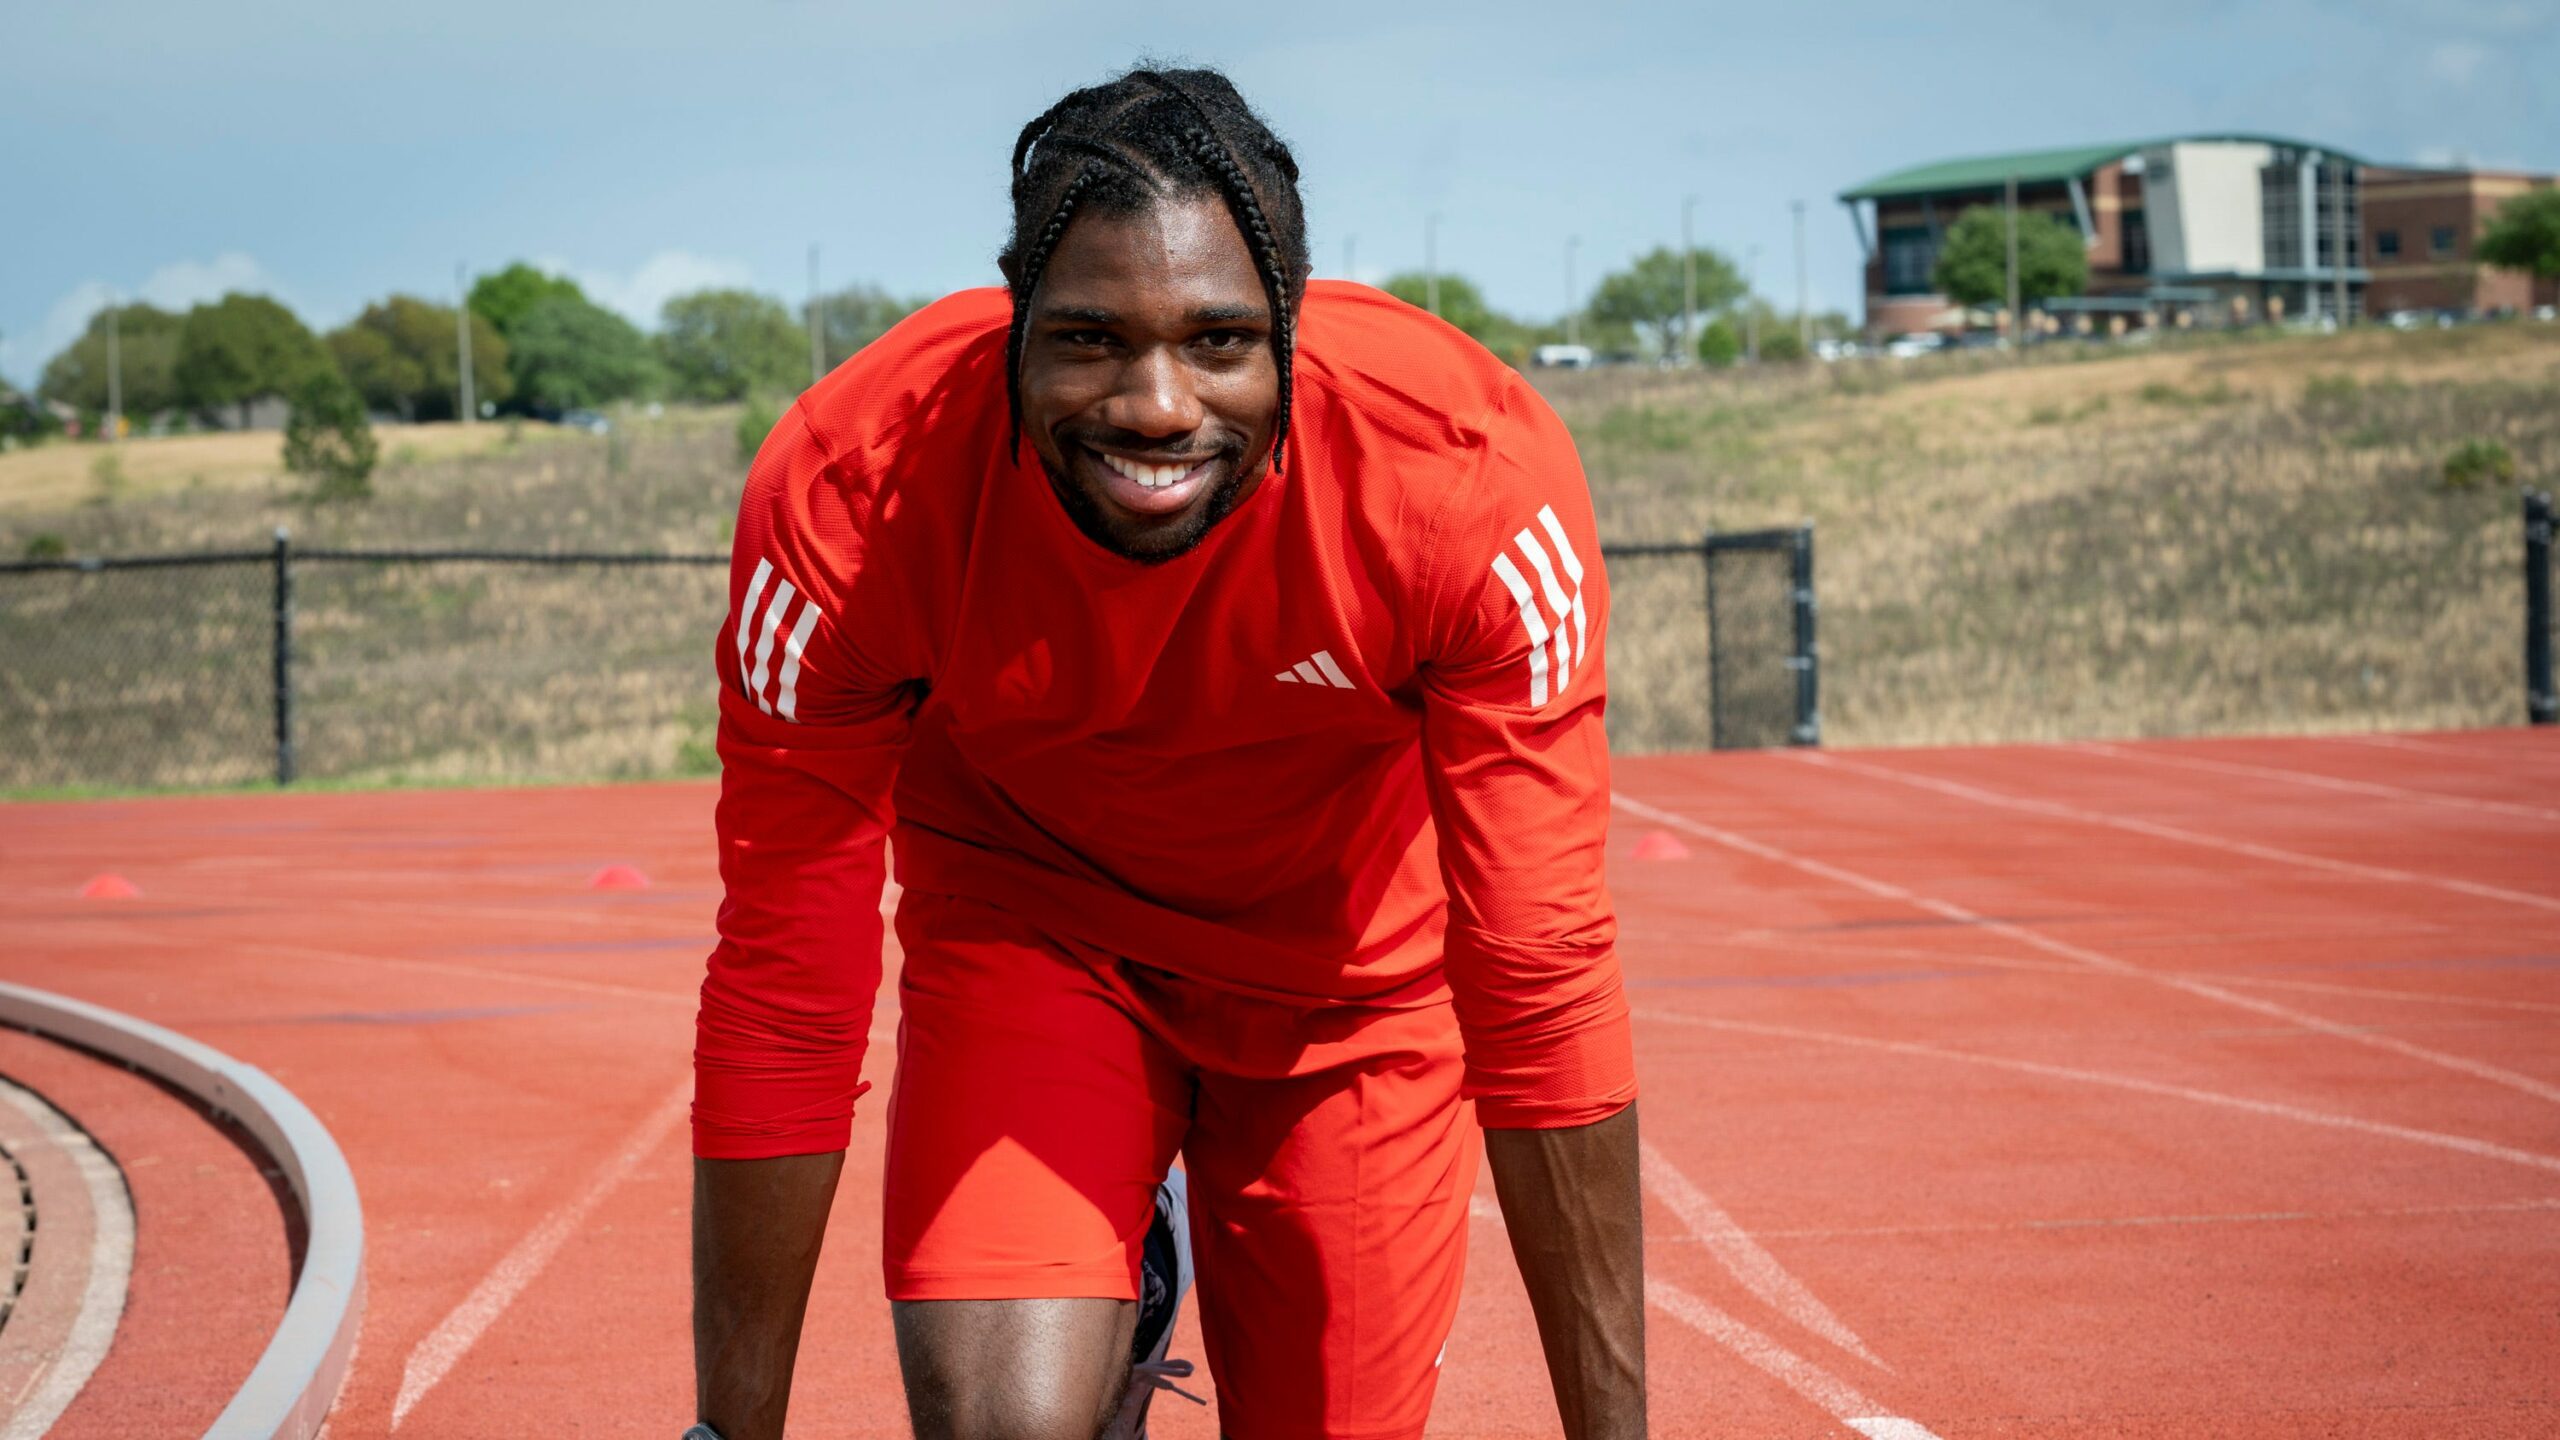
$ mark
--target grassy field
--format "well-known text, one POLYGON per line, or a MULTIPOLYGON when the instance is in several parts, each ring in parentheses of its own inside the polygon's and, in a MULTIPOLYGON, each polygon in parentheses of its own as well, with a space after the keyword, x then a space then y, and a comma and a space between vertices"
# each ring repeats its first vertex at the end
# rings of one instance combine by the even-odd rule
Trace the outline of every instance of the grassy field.
MULTIPOLYGON (((1818 527, 1826 740, 1847 745, 2507 723, 2520 719, 2521 582, 2514 482, 2447 487, 2443 461, 2465 441, 2497 441, 2530 483, 2560 482, 2560 325, 2512 324, 2446 330, 2193 341, 2162 350, 2056 351, 2017 365, 1993 355, 1733 375, 1615 372, 1539 377, 1581 442, 1606 537, 1633 541, 1810 521, 1818 527)), ((718 570, 300 566, 296 599, 302 773, 341 780, 637 776, 708 768, 707 656, 722 604, 718 570)), ((728 412, 629 419, 617 440, 505 425, 386 429, 373 501, 315 507, 276 464, 273 435, 130 441, 104 476, 96 445, 0 455, 0 557, 56 545, 75 555, 263 547, 280 524, 302 545, 721 551, 739 479, 728 412)), ((270 765, 265 569, 0 578, 0 787, 252 783, 270 765)), ((1657 561, 1618 567, 1612 734, 1631 749, 1704 743, 1703 626, 1695 562, 1657 561)))

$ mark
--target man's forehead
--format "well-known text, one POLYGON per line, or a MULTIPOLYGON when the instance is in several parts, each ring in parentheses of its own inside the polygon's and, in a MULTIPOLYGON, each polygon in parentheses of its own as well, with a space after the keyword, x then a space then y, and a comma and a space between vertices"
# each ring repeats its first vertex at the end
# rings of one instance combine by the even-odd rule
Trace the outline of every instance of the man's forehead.
POLYGON ((1173 310, 1201 324, 1269 318, 1267 296, 1244 240, 1222 203, 1211 200, 1159 204, 1128 214, 1088 213, 1073 221, 1043 275, 1037 312, 1041 318, 1111 323, 1131 318, 1139 309, 1154 317, 1173 310))

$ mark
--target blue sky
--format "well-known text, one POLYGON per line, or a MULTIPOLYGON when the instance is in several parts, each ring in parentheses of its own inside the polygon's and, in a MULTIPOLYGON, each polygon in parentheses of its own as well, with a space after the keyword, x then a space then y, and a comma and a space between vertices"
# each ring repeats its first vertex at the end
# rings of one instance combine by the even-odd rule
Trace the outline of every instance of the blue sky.
POLYGON ((27 382, 110 290, 179 306, 237 287, 272 293, 324 328, 390 291, 448 296, 457 261, 487 269, 523 257, 563 271, 644 322, 669 293, 734 282, 797 298, 814 241, 828 287, 859 279, 926 294, 989 281, 1003 226, 1004 168, 1015 130, 1060 93, 1150 53, 1220 64, 1293 142, 1303 162, 1318 273, 1340 273, 1348 235, 1363 279, 1421 265, 1425 216, 1439 213, 1442 266, 1478 279, 1497 306, 1540 317, 1562 310, 1566 240, 1578 235, 1581 284, 1678 233, 1682 196, 1699 195, 1698 237, 1738 256, 1756 245, 1763 293, 1793 303, 1792 200, 1806 200, 1812 300, 1855 311, 1857 246, 1834 193, 1883 171, 1953 155, 2220 128, 2288 133, 2376 158, 2560 169, 2560 0, 2154 0, 2111 6, 1983 0, 1819 5, 1303 3, 1264 11, 1204 4, 907 3, 450 0, 438 6, 99 0, 12 7, 0 46, 0 132, 13 138, 0 223, 0 375, 27 382))

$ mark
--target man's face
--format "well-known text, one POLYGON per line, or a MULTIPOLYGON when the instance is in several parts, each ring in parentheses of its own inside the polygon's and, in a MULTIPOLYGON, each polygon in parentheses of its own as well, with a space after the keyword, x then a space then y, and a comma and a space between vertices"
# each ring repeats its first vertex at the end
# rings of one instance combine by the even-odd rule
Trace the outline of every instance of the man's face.
POLYGON ((1271 308, 1247 247, 1223 202, 1204 197, 1159 203, 1132 215, 1084 214, 1074 220, 1052 256, 1033 301, 1020 383, 1025 427, 1062 502, 1086 536, 1123 556, 1152 564, 1195 548, 1212 526, 1243 502, 1264 475, 1278 408, 1278 368, 1271 308))

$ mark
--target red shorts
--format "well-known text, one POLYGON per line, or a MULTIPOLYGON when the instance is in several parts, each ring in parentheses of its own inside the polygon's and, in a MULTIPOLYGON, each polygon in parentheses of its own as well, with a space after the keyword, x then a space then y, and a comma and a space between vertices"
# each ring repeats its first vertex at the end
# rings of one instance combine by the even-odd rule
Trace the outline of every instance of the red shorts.
POLYGON ((1410 1005, 1302 1007, 1216 989, 1054 939, 985 903, 907 891, 896 920, 905 953, 898 1063, 889 1112, 883 1264, 891 1300, 1133 1297, 1155 1187, 1179 1151, 1187 1168, 1201 1322, 1224 1432, 1233 1440, 1420 1436, 1459 1297, 1479 1142, 1471 1107, 1460 1099, 1461 1041, 1445 992, 1410 1005))

